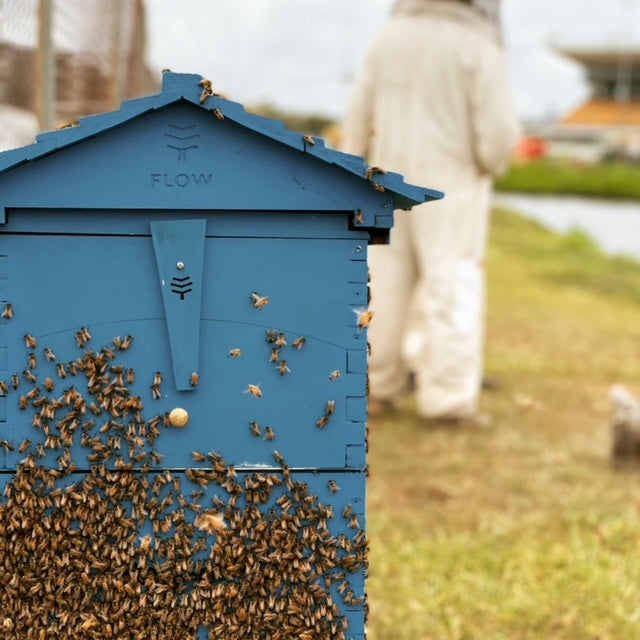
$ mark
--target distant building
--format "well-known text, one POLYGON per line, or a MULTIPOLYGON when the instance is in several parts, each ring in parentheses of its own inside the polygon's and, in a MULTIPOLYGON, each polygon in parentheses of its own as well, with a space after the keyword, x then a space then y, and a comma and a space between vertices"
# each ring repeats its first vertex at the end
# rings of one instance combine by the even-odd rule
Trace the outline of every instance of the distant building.
POLYGON ((617 157, 640 161, 640 46, 620 45, 596 46, 578 48, 556 47, 559 52, 582 65, 591 88, 591 97, 584 103, 552 125, 545 129, 544 135, 548 142, 548 154, 555 156, 564 156, 588 162, 617 157))
POLYGON ((74 0, 28 1, 7 3, 0 1, 0 150, 31 144, 38 131, 69 123, 84 115, 112 110, 124 100, 155 91, 158 84, 151 76, 146 60, 146 14, 143 0, 74 0), (50 96, 44 88, 48 82, 51 86, 50 96))

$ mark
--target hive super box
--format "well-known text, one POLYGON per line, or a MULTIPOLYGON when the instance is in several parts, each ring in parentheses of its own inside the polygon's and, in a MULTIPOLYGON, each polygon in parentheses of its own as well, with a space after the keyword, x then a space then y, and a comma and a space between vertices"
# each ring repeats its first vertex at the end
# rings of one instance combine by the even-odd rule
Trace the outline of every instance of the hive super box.
POLYGON ((325 148, 322 140, 285 130, 279 122, 250 114, 240 106, 215 95, 201 76, 165 73, 161 94, 124 103, 119 111, 83 118, 77 126, 42 134, 33 145, 0 154, 0 479, 4 492, 0 498, 0 626, 4 638, 333 638, 362 638, 365 633, 366 604, 364 586, 367 544, 365 529, 368 243, 387 240, 394 210, 441 197, 438 192, 406 184, 399 175, 367 167, 362 159, 325 148))

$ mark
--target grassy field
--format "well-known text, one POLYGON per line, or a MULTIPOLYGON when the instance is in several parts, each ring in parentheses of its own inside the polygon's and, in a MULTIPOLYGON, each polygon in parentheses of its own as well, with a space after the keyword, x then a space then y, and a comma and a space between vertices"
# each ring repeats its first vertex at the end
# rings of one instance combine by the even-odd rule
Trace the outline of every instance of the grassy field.
POLYGON ((513 164, 507 173, 495 182, 498 190, 551 194, 567 194, 611 198, 640 199, 640 166, 620 161, 602 163, 594 165, 586 165, 559 159, 542 159, 529 162, 513 164))
POLYGON ((493 416, 493 426, 485 432, 427 429, 415 420, 410 396, 402 409, 370 420, 369 532, 371 543, 369 640, 606 640, 637 640, 640 636, 640 471, 615 471, 610 464, 610 385, 617 381, 640 393, 640 266, 631 260, 606 257, 579 232, 559 237, 510 212, 497 210, 494 214, 487 268, 489 290, 486 371, 500 380, 499 389, 483 392, 482 408, 493 416))

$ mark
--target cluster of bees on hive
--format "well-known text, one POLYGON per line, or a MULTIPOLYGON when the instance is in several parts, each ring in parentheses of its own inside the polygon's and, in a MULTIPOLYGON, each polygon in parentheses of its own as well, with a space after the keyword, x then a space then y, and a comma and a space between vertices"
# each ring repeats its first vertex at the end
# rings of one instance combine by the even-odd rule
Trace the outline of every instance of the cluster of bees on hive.
MULTIPOLYGON (((363 596, 356 597, 349 581, 352 575, 367 569, 367 539, 349 505, 339 514, 312 493, 308 484, 295 478, 281 454, 274 450, 274 469, 257 472, 240 472, 215 452, 192 452, 197 465, 179 472, 161 468, 162 457, 155 446, 164 429, 171 428, 167 413, 145 418, 143 398, 129 391, 137 372, 118 363, 119 353, 132 347, 133 336, 116 337, 110 345, 94 350, 90 330, 82 327, 74 337, 80 356, 66 363, 29 333, 24 338, 28 354, 24 370, 1 382, 1 393, 17 399, 18 407, 30 417, 21 442, 2 439, 0 446, 23 456, 7 480, 0 502, 0 637, 8 640, 110 638, 138 640, 196 639, 204 626, 209 638, 237 640, 248 638, 327 640, 346 638, 347 620, 339 606, 366 606, 363 596), (331 533, 331 520, 343 518, 349 535, 331 533)), ((162 379, 159 371, 151 374, 150 398, 157 398, 162 379)))

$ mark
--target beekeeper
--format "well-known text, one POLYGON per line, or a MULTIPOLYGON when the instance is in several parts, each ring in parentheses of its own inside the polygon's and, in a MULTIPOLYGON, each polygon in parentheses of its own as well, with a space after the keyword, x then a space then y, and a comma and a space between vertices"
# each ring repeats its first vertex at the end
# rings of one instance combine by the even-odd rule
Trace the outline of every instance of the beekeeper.
POLYGON ((446 192, 445 199, 416 207, 411 211, 397 211, 389 245, 370 247, 371 307, 375 314, 370 327, 370 410, 395 403, 406 390, 409 368, 414 372, 418 413, 426 418, 473 422, 477 417, 483 365, 485 280, 484 269, 492 178, 505 169, 518 137, 519 129, 498 24, 498 0, 397 0, 387 23, 374 42, 356 82, 343 129, 342 150, 366 157, 369 164, 401 173, 408 182, 446 192), (413 355, 407 363, 405 346, 409 327, 413 330, 413 355))

